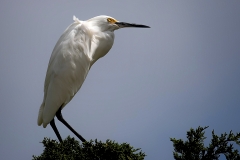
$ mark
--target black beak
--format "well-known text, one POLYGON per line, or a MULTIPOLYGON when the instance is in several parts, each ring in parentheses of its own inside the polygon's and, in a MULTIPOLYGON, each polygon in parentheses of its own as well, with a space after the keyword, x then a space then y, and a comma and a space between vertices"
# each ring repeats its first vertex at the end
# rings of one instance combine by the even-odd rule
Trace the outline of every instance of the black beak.
POLYGON ((129 27, 140 28, 151 28, 149 26, 138 24, 134 24, 123 22, 116 22, 115 24, 119 26, 121 28, 129 27))

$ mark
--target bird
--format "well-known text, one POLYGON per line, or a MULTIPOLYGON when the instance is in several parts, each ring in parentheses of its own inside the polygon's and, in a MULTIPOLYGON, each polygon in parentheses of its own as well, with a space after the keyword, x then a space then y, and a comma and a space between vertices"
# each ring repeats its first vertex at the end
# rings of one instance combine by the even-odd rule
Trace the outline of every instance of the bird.
POLYGON ((107 54, 113 45, 114 41, 114 31, 118 29, 130 27, 141 28, 151 28, 145 25, 121 22, 112 17, 104 15, 97 16, 85 21, 81 21, 73 15, 73 22, 63 33, 57 42, 52 52, 49 62, 44 84, 44 95, 42 103, 39 110, 37 124, 46 128, 49 122, 59 141, 62 142, 61 136, 55 124, 54 117, 56 116, 59 121, 61 122, 77 136, 82 142, 87 141, 82 136, 71 127, 63 117, 61 111, 71 100, 80 89, 92 65, 100 58, 107 54))

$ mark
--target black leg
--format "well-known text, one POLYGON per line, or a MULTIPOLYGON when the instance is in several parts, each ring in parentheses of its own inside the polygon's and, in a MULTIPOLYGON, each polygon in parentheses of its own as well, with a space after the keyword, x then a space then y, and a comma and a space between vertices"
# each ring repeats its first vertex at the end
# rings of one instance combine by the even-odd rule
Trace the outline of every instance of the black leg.
POLYGON ((87 141, 86 140, 72 128, 63 118, 62 114, 61 113, 61 106, 57 112, 56 111, 56 116, 58 119, 60 121, 69 129, 83 142, 87 141))
POLYGON ((62 139, 55 124, 54 118, 53 118, 50 123, 50 124, 58 138, 61 143, 62 141, 62 139))

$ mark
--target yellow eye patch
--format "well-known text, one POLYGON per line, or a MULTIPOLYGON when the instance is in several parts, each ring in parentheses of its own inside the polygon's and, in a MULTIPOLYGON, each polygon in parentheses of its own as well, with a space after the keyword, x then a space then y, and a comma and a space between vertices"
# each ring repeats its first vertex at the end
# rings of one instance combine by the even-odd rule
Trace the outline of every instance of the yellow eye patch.
POLYGON ((108 18, 107 21, 112 24, 116 23, 118 21, 112 18, 108 18))

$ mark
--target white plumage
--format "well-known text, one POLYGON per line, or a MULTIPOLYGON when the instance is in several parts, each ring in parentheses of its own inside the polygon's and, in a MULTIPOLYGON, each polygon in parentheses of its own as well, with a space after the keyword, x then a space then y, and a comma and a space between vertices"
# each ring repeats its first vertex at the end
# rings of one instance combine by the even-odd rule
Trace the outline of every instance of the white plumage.
POLYGON ((132 24, 121 22, 119 22, 113 18, 108 16, 98 16, 93 18, 86 21, 81 21, 74 16, 73 18, 74 22, 66 29, 58 41, 53 50, 49 63, 47 71, 46 76, 44 87, 44 96, 43 101, 40 108, 38 118, 38 126, 43 125, 44 129, 53 119, 54 122, 54 117, 61 106, 62 107, 60 110, 71 100, 78 91, 82 85, 92 65, 100 58, 106 55, 111 48, 113 44, 114 40, 114 30, 125 27, 136 27, 147 28, 148 26, 132 24))

